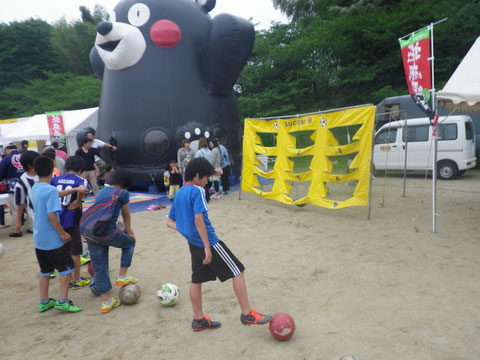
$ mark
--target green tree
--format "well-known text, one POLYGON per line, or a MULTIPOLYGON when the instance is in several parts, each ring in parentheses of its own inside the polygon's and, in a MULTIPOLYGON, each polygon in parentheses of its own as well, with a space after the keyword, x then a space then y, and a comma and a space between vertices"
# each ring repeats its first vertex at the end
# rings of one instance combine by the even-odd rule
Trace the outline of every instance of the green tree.
POLYGON ((0 118, 23 117, 55 110, 72 110, 99 106, 98 105, 101 84, 95 76, 82 76, 66 73, 52 73, 50 72, 45 74, 46 80, 38 79, 31 80, 29 84, 3 88, 0 92, 0 118))
POLYGON ((55 64, 52 60, 52 49, 49 40, 52 28, 49 24, 42 20, 34 19, 30 19, 22 22, 13 22, 9 24, 0 24, 0 88, 15 83, 27 83, 31 79, 40 79, 44 78, 43 72, 55 69, 55 64))
POLYGON ((435 27, 434 47, 435 51, 435 87, 441 89, 472 44, 479 33, 474 29, 480 18, 480 8, 477 1, 415 0, 391 1, 372 0, 354 1, 314 0, 278 1, 274 3, 294 19, 290 24, 273 27, 266 31, 257 33, 254 51, 238 81, 237 95, 241 116, 254 117, 293 114, 367 103, 377 103, 385 97, 408 93, 398 41, 399 37, 448 16, 449 20, 435 27))
POLYGON ((70 72, 79 75, 87 75, 92 74, 89 58, 89 54, 94 44, 96 35, 96 26, 88 22, 82 22, 78 20, 68 24, 64 18, 54 24, 51 35, 51 46, 55 55, 57 72, 70 72))

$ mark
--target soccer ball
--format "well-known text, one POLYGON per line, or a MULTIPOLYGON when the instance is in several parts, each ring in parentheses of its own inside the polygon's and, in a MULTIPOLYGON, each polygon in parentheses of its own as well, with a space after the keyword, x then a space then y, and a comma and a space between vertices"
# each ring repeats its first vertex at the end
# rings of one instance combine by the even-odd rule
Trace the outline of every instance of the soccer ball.
POLYGON ((175 305, 179 298, 179 290, 177 286, 173 284, 169 283, 167 283, 162 285, 160 289, 157 291, 157 295, 162 305, 167 307, 175 305))
POLYGON ((5 251, 3 244, 0 243, 0 260, 3 256, 5 251))
POLYGON ((87 267, 88 273, 92 276, 94 276, 94 271, 93 264, 90 260, 90 262, 87 267))
POLYGON ((359 358, 355 355, 346 355, 344 356, 343 356, 339 359, 342 360, 359 360, 359 358))
POLYGON ((122 286, 120 290, 119 291, 119 297, 122 303, 122 304, 131 305, 136 303, 140 297, 141 296, 141 292, 140 287, 136 284, 127 284, 129 285, 122 286))
POLYGON ((283 313, 276 313, 272 318, 269 324, 269 329, 273 337, 277 340, 281 341, 285 341, 291 338, 295 331, 295 323, 293 319, 289 314, 283 313))

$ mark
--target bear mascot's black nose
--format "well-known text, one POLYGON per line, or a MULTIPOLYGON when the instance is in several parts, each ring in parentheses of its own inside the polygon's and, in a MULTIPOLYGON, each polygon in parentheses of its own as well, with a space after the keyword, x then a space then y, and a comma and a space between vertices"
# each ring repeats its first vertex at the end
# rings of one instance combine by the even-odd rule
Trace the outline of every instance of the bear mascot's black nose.
POLYGON ((99 23, 98 23, 96 28, 98 33, 104 36, 108 34, 112 29, 113 26, 111 22, 103 21, 99 23))

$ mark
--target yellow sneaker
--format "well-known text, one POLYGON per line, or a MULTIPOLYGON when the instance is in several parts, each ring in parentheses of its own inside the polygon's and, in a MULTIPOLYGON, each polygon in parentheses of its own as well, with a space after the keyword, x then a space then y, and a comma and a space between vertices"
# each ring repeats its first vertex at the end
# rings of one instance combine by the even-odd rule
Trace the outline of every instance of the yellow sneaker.
POLYGON ((138 279, 132 276, 128 276, 128 275, 123 278, 117 277, 116 284, 118 286, 122 286, 130 284, 133 284, 138 282, 138 279))
POLYGON ((86 258, 81 255, 80 256, 80 263, 82 266, 89 263, 91 260, 88 258, 86 258))
POLYGON ((121 305, 121 301, 118 299, 112 297, 110 300, 110 304, 107 304, 103 303, 101 307, 101 313, 103 313, 104 314, 109 312, 115 308, 121 305))

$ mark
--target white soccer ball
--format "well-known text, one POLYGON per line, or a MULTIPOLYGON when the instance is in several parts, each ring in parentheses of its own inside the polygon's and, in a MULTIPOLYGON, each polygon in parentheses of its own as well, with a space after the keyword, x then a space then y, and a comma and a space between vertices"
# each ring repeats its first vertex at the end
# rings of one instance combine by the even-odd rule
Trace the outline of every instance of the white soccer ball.
POLYGON ((3 256, 5 251, 3 244, 0 243, 0 260, 3 256))
POLYGON ((175 305, 179 298, 179 290, 177 286, 173 284, 169 283, 167 283, 162 285, 160 289, 157 291, 157 295, 162 305, 167 307, 175 305))

